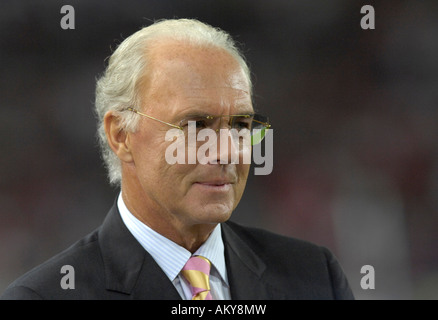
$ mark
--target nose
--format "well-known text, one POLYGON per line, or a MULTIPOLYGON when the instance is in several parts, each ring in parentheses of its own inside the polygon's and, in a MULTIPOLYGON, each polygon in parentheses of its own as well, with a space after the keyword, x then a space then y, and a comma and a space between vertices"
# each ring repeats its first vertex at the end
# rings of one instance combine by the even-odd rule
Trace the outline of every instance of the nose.
POLYGON ((238 164, 240 159, 240 151, 239 140, 236 141, 235 133, 229 127, 225 129, 221 129, 218 134, 218 148, 217 152, 216 163, 225 164, 238 164))
POLYGON ((231 116, 219 116, 215 119, 215 123, 213 125, 215 128, 215 132, 218 133, 219 133, 221 129, 231 129, 232 127, 233 117, 231 116))
POLYGON ((237 164, 241 163, 246 164, 251 164, 251 139, 249 130, 240 130, 225 128, 227 129, 222 128, 219 130, 211 130, 208 141, 198 146, 197 152, 199 164, 219 164, 223 165, 228 164, 237 164))

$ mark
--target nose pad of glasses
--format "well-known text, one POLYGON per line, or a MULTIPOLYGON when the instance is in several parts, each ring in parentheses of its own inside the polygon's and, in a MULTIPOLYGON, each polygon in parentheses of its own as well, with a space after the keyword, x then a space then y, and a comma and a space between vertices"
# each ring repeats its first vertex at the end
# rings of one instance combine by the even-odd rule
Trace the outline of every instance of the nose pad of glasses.
MULTIPOLYGON (((221 117, 220 115, 217 119, 219 120, 219 125, 215 130, 216 133, 218 133, 222 127, 223 119, 222 115, 221 117)), ((232 117, 230 117, 230 121, 229 119, 228 124, 230 127, 231 128, 232 117)))
POLYGON ((240 160, 241 147, 239 143, 239 138, 235 138, 237 133, 231 129, 223 129, 219 136, 220 143, 218 151, 219 155, 220 164, 239 164, 240 160))
MULTIPOLYGON (((235 117, 233 116, 229 116, 227 121, 224 118, 224 116, 221 116, 219 122, 220 120, 219 127, 220 128, 222 129, 224 121, 227 125, 226 128, 228 129, 232 129, 234 125, 235 117)), ((219 129, 216 130, 218 133, 219 129)))

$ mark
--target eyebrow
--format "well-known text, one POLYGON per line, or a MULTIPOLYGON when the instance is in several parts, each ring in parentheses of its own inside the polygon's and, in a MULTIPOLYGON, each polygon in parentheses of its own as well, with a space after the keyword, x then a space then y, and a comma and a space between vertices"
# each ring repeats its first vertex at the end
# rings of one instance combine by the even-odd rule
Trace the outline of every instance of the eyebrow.
MULTIPOLYGON (((218 116, 218 114, 215 114, 208 112, 203 111, 201 107, 197 106, 193 106, 184 112, 181 113, 176 115, 177 119, 184 119, 193 117, 197 117, 214 116, 218 116)), ((229 115, 254 115, 255 113, 252 106, 244 105, 239 105, 234 108, 234 109, 238 110, 234 113, 229 115)))
POLYGON ((200 112, 194 113, 188 113, 181 115, 183 116, 179 118, 181 119, 194 118, 201 118, 209 116, 215 116, 213 117, 224 116, 242 116, 246 115, 253 116, 256 114, 252 111, 250 112, 241 112, 228 115, 229 114, 223 115, 217 115, 209 113, 200 112))

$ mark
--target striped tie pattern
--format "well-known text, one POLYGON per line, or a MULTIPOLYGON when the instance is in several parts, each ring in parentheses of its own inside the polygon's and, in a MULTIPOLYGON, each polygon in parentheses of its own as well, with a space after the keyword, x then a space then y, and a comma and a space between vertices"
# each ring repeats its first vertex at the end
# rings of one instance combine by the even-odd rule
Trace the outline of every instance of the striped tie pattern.
POLYGON ((185 279, 189 282, 192 295, 192 300, 212 300, 212 297, 210 291, 209 277, 211 265, 210 261, 206 258, 201 256, 192 256, 183 268, 181 272, 185 279))

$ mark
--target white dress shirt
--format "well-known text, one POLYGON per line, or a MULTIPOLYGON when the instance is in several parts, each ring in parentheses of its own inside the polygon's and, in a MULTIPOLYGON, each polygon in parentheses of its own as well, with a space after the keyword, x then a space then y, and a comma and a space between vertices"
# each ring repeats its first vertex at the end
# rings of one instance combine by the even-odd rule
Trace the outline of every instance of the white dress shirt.
MULTIPOLYGON (((171 281, 182 298, 190 301, 192 297, 188 283, 180 273, 182 269, 192 255, 191 252, 182 247, 158 233, 137 219, 127 208, 120 192, 117 203, 118 207, 122 219, 127 228, 143 247, 152 257, 171 281)), ((225 262, 224 249, 221 233, 220 225, 218 224, 213 231, 207 240, 193 255, 200 255, 209 259, 212 265, 210 273, 210 284, 212 297, 216 300, 227 300, 231 299, 229 288, 225 262)))

